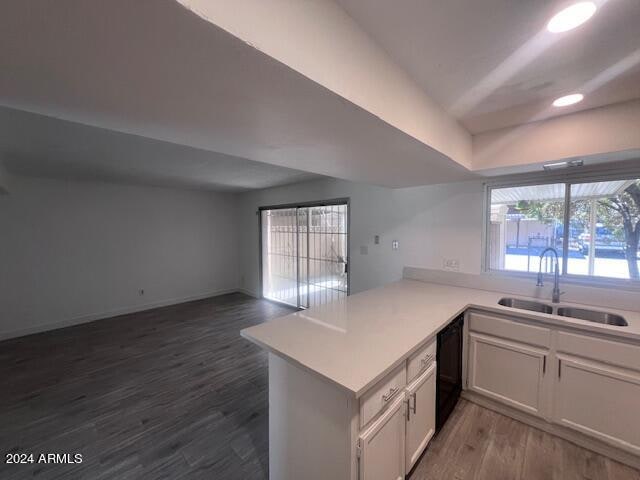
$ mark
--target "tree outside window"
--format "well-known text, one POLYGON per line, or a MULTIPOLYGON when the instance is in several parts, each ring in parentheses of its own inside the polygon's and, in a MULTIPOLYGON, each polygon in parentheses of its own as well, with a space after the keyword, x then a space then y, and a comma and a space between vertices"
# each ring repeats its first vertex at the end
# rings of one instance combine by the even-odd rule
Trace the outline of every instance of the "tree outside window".
POLYGON ((565 184, 549 184, 491 189, 491 222, 489 226, 490 256, 490 269, 537 271, 537 263, 523 260, 523 255, 536 256, 538 249, 531 246, 538 244, 556 247, 563 260, 563 271, 568 274, 640 280, 639 264, 640 230, 640 179, 620 180, 570 184, 570 204, 565 206, 564 192, 565 184), (567 228, 563 225, 565 215, 565 209, 569 209, 569 224, 567 228), (564 252, 565 236, 568 249, 564 252))

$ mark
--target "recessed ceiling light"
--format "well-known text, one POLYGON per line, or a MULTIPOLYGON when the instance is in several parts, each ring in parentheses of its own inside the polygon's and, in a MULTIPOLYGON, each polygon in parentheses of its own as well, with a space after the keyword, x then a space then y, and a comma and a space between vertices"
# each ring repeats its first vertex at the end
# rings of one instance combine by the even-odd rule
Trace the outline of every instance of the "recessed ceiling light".
POLYGON ((557 99, 553 102, 553 106, 558 107, 562 107, 572 105, 577 103, 583 100, 584 96, 580 93, 576 93, 561 97, 557 99))
POLYGON ((561 33, 575 28, 587 21, 596 11, 597 7, 595 3, 591 1, 583 1, 574 4, 562 10, 552 17, 547 26, 547 30, 553 33, 561 33))

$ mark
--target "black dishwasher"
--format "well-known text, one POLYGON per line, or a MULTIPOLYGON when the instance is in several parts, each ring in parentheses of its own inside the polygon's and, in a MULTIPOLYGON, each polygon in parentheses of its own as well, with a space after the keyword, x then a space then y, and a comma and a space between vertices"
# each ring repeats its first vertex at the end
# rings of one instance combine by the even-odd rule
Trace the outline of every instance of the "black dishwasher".
POLYGON ((440 430, 456 405, 462 390, 462 354, 464 315, 462 314, 454 320, 437 335, 437 362, 436 415, 436 433, 440 430))

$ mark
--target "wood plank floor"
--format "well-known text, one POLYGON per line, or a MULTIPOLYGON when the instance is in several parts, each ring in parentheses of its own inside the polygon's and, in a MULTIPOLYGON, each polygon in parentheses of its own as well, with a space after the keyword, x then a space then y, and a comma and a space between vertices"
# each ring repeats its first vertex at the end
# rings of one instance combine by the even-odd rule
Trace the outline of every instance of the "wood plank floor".
POLYGON ((410 480, 610 480, 640 480, 640 472, 559 438, 497 413, 461 399, 456 408, 438 436, 434 439, 410 476, 410 480))
MULTIPOLYGON (((240 337, 238 330, 290 312, 288 308, 236 294, 132 314, 0 343, 0 480, 36 478, 49 479, 232 479, 251 480, 268 478, 268 433, 267 364, 266 354, 240 337), (83 453, 84 463, 73 465, 5 465, 5 453, 83 453)), ((640 480, 640 473, 612 461, 473 404, 461 401, 440 435, 434 441, 413 472, 410 480, 522 480, 640 480)))
POLYGON ((240 294, 223 296, 114 318, 2 342, 0 348, 0 480, 32 478, 59 479, 266 479, 268 474, 267 358, 263 352, 239 336, 240 329, 289 313, 291 309, 240 294), (83 453, 84 463, 73 465, 7 465, 4 461, 7 452, 60 453, 83 453))

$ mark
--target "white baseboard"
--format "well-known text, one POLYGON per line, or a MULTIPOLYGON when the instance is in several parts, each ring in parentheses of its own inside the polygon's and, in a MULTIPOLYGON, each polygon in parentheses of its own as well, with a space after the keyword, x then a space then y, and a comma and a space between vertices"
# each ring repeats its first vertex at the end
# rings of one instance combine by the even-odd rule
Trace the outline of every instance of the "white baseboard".
POLYGON ((251 292, 236 288, 223 289, 205 293, 144 304, 120 308, 112 310, 80 316, 58 322, 37 325, 22 329, 16 330, 0 331, 0 341, 4 340, 67 327, 122 315, 139 312, 151 309, 183 303, 237 292, 241 292, 251 296, 255 296, 251 292))
POLYGON ((254 298, 260 298, 260 296, 256 292, 243 288, 239 288, 235 290, 238 292, 243 293, 254 298))

